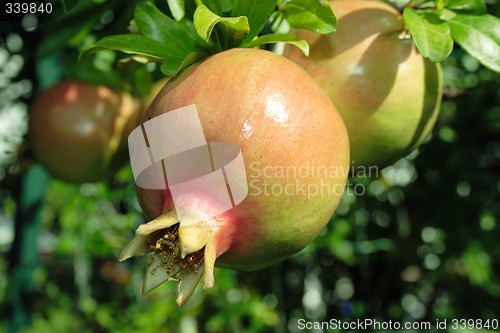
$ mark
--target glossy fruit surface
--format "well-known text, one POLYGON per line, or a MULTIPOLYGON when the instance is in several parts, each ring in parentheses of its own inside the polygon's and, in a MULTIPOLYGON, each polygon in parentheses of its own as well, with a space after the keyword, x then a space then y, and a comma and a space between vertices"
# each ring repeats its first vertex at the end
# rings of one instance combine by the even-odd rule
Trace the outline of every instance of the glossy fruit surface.
MULTIPOLYGON (((213 56, 188 68, 166 85, 146 112, 143 122, 170 111, 195 104, 207 142, 227 142, 237 144, 242 151, 248 184, 248 196, 238 205, 213 219, 203 218, 203 206, 212 204, 211 199, 200 195, 189 199, 182 209, 190 212, 196 221, 200 221, 191 232, 184 232, 182 219, 179 228, 180 254, 189 245, 191 237, 203 238, 203 242, 193 248, 202 248, 205 288, 213 285, 213 265, 244 270, 258 269, 283 260, 305 247, 316 237, 331 217, 343 193, 349 168, 349 149, 346 129, 340 116, 328 98, 311 78, 297 65, 282 57, 267 51, 252 49, 232 49, 213 56)), ((172 215, 174 207, 170 190, 149 190, 137 187, 139 201, 147 217, 163 227, 173 225, 178 222, 172 215)), ((190 295, 180 283, 178 303, 183 304, 190 295)), ((122 254, 122 260, 141 253, 129 246, 122 254)), ((140 227, 138 235, 148 235, 140 227)), ((180 268, 170 267, 174 272, 180 268)))
POLYGON ((321 35, 303 31, 298 32, 298 39, 306 39, 310 45, 310 56, 307 58, 290 46, 285 52, 285 56, 302 66, 324 90, 338 109, 344 120, 348 131, 351 145, 351 159, 355 165, 384 167, 403 157, 420 145, 434 126, 439 110, 442 92, 442 75, 440 65, 423 58, 416 48, 413 42, 405 32, 402 18, 399 12, 387 4, 377 1, 347 0, 330 1, 332 8, 338 19, 337 31, 329 35, 321 35))
POLYGON ((68 81, 58 83, 40 94, 36 99, 30 109, 28 137, 33 151, 37 159, 52 175, 65 181, 76 183, 93 182, 104 180, 118 170, 128 160, 127 139, 130 132, 137 124, 139 114, 138 109, 138 104, 130 95, 112 90, 103 86, 95 86, 82 82, 68 81))

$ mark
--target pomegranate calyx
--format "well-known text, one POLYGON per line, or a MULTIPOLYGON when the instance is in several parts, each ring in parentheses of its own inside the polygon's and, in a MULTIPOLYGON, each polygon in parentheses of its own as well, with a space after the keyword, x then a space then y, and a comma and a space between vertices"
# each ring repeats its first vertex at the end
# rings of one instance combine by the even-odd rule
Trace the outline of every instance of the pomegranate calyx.
POLYGON ((179 280, 177 288, 178 296, 176 300, 177 304, 180 306, 184 305, 189 299, 193 293, 201 278, 204 273, 204 269, 203 264, 196 270, 192 271, 184 271, 181 278, 179 280))
POLYGON ((119 260, 122 261, 132 257, 152 253, 146 269, 142 290, 143 294, 148 293, 167 281, 178 281, 177 289, 178 293, 177 304, 182 305, 188 301, 204 274, 204 288, 211 288, 215 282, 213 273, 216 257, 216 249, 212 229, 209 223, 192 217, 183 216, 180 222, 175 212, 168 212, 155 219, 138 227, 136 231, 136 235, 122 250, 119 255, 119 260))
POLYGON ((186 217, 181 220, 179 231, 179 242, 181 246, 181 258, 185 258, 189 254, 196 252, 203 248, 207 243, 210 238, 212 231, 210 227, 207 222, 194 219, 190 217, 186 217))

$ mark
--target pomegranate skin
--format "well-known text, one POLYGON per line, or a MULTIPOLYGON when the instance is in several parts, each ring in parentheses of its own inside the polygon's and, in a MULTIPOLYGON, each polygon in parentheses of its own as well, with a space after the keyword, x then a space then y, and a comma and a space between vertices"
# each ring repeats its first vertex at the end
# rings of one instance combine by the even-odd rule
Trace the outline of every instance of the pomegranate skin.
POLYGON ((33 152, 39 162, 54 176, 65 181, 75 183, 95 182, 104 180, 114 174, 128 160, 127 147, 127 139, 138 120, 139 114, 138 109, 140 104, 131 95, 112 90, 104 86, 96 86, 77 81, 64 81, 56 84, 40 94, 30 107, 29 126, 28 135, 33 152))
MULTIPOLYGON (((302 249, 316 237, 332 216, 342 196, 349 170, 349 146, 347 133, 342 119, 329 99, 303 69, 285 58, 270 52, 256 49, 232 49, 215 55, 189 67, 177 77, 169 81, 154 100, 143 117, 143 122, 170 111, 193 104, 197 109, 207 142, 230 142, 238 145, 243 153, 249 190, 248 196, 238 205, 216 218, 221 227, 214 233, 216 248, 217 266, 241 270, 251 270, 261 268, 283 260, 302 249)), ((138 200, 147 218, 153 219, 174 209, 172 198, 169 190, 149 190, 137 187, 138 200)), ((207 200, 201 197, 194 200, 207 200)))

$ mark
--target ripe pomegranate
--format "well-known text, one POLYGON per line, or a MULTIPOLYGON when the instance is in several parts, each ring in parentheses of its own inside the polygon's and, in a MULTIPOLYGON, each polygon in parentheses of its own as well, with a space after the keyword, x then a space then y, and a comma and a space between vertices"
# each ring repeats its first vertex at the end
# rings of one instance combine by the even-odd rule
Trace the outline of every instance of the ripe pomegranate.
POLYGON ((338 30, 330 35, 321 35, 306 31, 299 31, 296 38, 308 40, 311 55, 307 58, 292 48, 287 48, 284 55, 304 68, 324 90, 337 108, 344 120, 349 134, 352 160, 355 165, 369 166, 374 165, 382 167, 389 165, 418 147, 433 128, 439 111, 442 93, 442 74, 440 65, 423 58, 405 31, 404 23, 399 12, 387 4, 377 1, 349 0, 330 1, 333 10, 338 19, 338 30))
POLYGON ((236 144, 241 148, 249 187, 248 196, 238 205, 214 218, 207 218, 204 213, 206 205, 214 205, 212 198, 199 194, 186 198, 181 209, 189 214, 184 218, 178 219, 179 205, 174 208, 171 190, 149 190, 137 187, 138 199, 147 218, 154 220, 137 228, 137 236, 121 251, 120 260, 153 251, 142 290, 146 293, 175 275, 179 281, 177 302, 181 305, 187 301, 203 274, 205 289, 214 284, 213 265, 240 270, 254 270, 276 263, 299 251, 315 238, 331 217, 343 193, 349 168, 349 147, 346 129, 340 116, 328 98, 303 69, 285 58, 267 51, 255 49, 232 49, 215 55, 189 67, 167 83, 147 111, 143 121, 189 105, 196 105, 207 142, 227 142, 236 144))
POLYGON ((104 86, 94 86, 86 83, 75 81, 64 81, 56 84, 39 95, 35 100, 30 109, 28 134, 31 147, 37 159, 52 175, 65 181, 76 183, 93 182, 104 180, 115 172, 128 160, 127 147, 127 140, 128 136, 137 123, 139 103, 128 94, 112 90, 104 86))

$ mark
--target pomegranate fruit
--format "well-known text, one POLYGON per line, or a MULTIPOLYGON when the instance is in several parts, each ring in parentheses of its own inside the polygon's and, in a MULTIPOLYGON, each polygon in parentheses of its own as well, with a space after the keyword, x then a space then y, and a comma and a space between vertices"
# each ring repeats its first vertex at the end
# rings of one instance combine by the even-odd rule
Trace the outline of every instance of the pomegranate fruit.
POLYGON ((68 182, 79 183, 100 181, 110 176, 120 168, 128 159, 127 146, 127 138, 131 131, 137 125, 139 114, 139 103, 128 94, 112 90, 104 86, 94 86, 86 83, 75 81, 64 81, 56 84, 39 95, 30 108, 28 136, 32 150, 38 161, 54 176, 68 182))
POLYGON ((171 190, 150 190, 137 187, 138 200, 147 218, 152 221, 141 226, 136 230, 137 235, 120 253, 120 260, 152 252, 142 291, 147 293, 165 281, 175 279, 179 280, 177 301, 180 306, 187 301, 203 275, 205 289, 214 284, 213 265, 239 270, 254 270, 279 262, 302 249, 314 239, 329 220, 341 199, 349 170, 349 144, 346 130, 342 119, 329 99, 303 69, 285 58, 267 51, 255 49, 230 49, 191 66, 169 81, 149 107, 142 123, 171 111, 195 104, 207 142, 229 142, 239 146, 242 153, 249 190, 245 199, 226 212, 214 217, 205 215, 205 207, 218 204, 202 193, 185 198, 181 206, 174 207, 171 190), (179 218, 179 207, 185 214, 179 218))
POLYGON ((349 0, 330 1, 333 10, 338 19, 337 31, 328 35, 321 35, 306 31, 299 31, 296 38, 307 40, 310 46, 310 56, 306 57, 292 47, 286 49, 284 55, 304 68, 324 90, 337 108, 345 122, 349 135, 353 165, 384 167, 403 157, 420 145, 433 128, 439 111, 442 94, 442 75, 440 65, 423 58, 405 31, 404 23, 399 12, 387 4, 377 1, 349 0))

